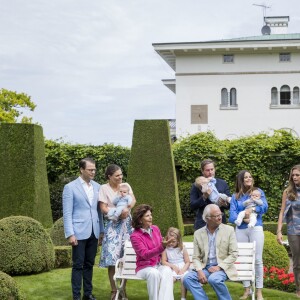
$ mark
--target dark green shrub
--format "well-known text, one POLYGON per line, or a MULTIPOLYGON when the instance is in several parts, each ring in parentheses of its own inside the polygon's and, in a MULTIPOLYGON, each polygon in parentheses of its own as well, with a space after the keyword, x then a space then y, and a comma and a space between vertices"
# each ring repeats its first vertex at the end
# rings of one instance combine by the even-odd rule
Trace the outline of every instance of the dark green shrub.
POLYGON ((289 268, 290 262, 289 257, 287 251, 283 245, 279 245, 276 240, 276 236, 272 233, 267 231, 264 231, 265 241, 264 240, 263 260, 264 266, 268 268, 274 267, 274 266, 278 268, 283 268, 286 270, 290 269, 289 268))
POLYGON ((60 180, 57 181, 52 183, 49 183, 50 200, 51 204, 52 216, 54 222, 61 218, 63 216, 62 209, 62 197, 63 189, 66 183, 60 180))
POLYGON ((5 273, 0 271, 0 292, 1 300, 21 300, 25 299, 21 294, 18 289, 18 287, 15 281, 12 277, 5 273))
POLYGON ((184 234, 185 236, 189 235, 193 235, 194 233, 194 224, 184 224, 184 234))
POLYGON ((55 253, 55 268, 68 268, 72 266, 72 247, 70 246, 56 246, 54 247, 55 253))
POLYGON ((55 256, 54 255, 54 248, 50 237, 46 232, 41 223, 31 218, 23 216, 12 216, 0 220, 0 270, 11 275, 19 275, 43 272, 53 269, 55 256))
POLYGON ((182 216, 185 221, 187 220, 191 220, 194 221, 195 217, 195 213, 192 209, 191 211, 190 202, 190 191, 192 183, 188 182, 180 181, 182 182, 178 182, 178 188, 180 204, 182 216))
POLYGON ((52 218, 46 168, 45 150, 43 132, 41 126, 30 124, 7 124, 0 124, 0 159, 1 163, 0 184, 0 218, 7 217, 13 215, 23 215, 31 217, 39 221, 46 227, 52 227, 52 218))
POLYGON ((183 235, 183 224, 179 200, 177 182, 174 161, 171 146, 169 127, 167 120, 136 120, 134 126, 133 141, 132 145, 130 161, 128 169, 128 181, 132 186, 138 204, 147 203, 153 207, 154 223, 158 225, 161 230, 162 234, 165 234, 168 228, 172 226, 179 228, 183 235))
POLYGON ((60 218, 54 223, 49 232, 50 236, 54 246, 68 246, 68 242, 64 234, 64 229, 63 218, 60 218))

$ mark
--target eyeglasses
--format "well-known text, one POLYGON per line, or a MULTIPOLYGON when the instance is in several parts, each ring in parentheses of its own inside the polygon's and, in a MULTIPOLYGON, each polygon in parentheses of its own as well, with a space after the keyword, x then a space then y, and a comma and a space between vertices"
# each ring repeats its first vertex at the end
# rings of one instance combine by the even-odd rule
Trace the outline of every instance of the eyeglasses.
POLYGON ((211 218, 216 219, 221 217, 225 214, 224 213, 220 213, 222 214, 214 215, 208 216, 211 218))
POLYGON ((96 169, 85 169, 89 172, 95 173, 96 171, 96 169))

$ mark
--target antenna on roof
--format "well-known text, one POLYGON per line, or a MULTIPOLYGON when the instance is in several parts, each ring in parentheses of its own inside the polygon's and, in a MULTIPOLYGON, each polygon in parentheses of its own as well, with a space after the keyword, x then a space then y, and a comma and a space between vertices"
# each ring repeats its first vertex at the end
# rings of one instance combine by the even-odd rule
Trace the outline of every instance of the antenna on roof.
POLYGON ((264 23, 264 19, 266 15, 266 10, 272 7, 270 6, 268 6, 264 4, 253 4, 253 6, 257 6, 262 8, 263 12, 263 21, 264 23))
POLYGON ((268 6, 264 4, 252 4, 255 6, 261 7, 263 11, 263 26, 261 30, 262 34, 265 35, 270 35, 271 31, 270 27, 266 24, 265 20, 266 16, 266 10, 269 8, 271 8, 271 6, 268 6))

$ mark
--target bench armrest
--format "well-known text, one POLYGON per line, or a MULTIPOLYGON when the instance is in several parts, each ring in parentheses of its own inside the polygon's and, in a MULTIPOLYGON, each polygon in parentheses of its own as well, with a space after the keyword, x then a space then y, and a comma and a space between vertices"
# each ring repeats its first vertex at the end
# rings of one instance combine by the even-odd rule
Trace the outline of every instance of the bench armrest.
POLYGON ((117 276, 122 274, 123 264, 123 258, 119 258, 119 260, 118 258, 115 264, 115 270, 114 279, 115 281, 117 276))

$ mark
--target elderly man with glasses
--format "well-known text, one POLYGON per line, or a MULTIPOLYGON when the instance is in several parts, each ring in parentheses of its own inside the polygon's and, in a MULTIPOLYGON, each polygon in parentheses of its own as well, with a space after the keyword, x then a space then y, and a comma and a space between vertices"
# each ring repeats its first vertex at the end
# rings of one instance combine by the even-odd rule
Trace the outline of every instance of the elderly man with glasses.
POLYGON ((228 300, 232 299, 225 283, 227 279, 236 280, 237 278, 237 272, 234 266, 234 263, 238 256, 238 250, 237 243, 233 227, 222 223, 222 216, 223 214, 218 206, 214 204, 208 204, 203 211, 203 219, 206 223, 206 226, 194 232, 194 245, 193 262, 195 270, 187 274, 184 278, 184 285, 192 294, 195 300, 204 300, 208 298, 202 287, 202 285, 209 283, 216 293, 219 300, 228 300))

